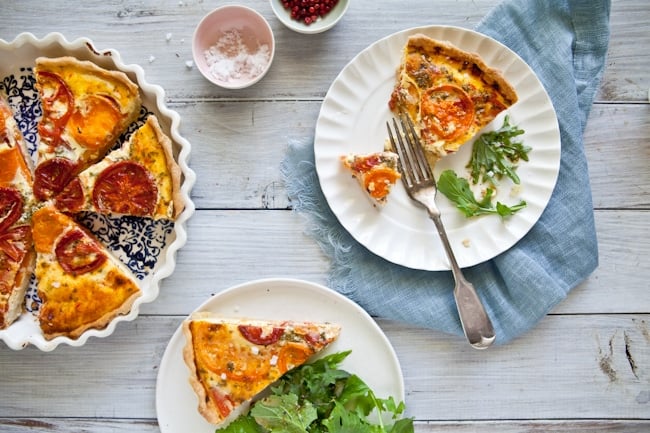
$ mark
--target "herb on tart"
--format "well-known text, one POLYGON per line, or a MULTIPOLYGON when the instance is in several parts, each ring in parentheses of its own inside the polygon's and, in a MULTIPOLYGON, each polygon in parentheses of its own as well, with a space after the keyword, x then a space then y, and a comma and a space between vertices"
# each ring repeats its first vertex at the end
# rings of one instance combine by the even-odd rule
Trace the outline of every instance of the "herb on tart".
POLYGON ((309 364, 305 364, 286 373, 271 389, 270 394, 254 403, 248 414, 241 415, 225 428, 217 429, 215 433, 341 433, 345 432, 366 433, 414 433, 413 422, 411 418, 400 418, 405 408, 404 402, 396 403, 392 396, 386 399, 377 397, 362 379, 339 368, 339 364, 349 355, 351 351, 344 351, 327 356, 309 364))

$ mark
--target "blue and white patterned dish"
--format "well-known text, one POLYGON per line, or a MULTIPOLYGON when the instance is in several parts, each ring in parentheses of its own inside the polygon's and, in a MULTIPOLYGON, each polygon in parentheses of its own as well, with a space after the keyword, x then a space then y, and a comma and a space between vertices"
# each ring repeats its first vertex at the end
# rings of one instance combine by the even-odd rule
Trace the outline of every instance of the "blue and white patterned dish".
POLYGON ((186 222, 195 210, 190 197, 190 192, 196 177, 188 165, 191 144, 179 134, 180 115, 165 106, 163 88, 146 82, 143 69, 137 65, 125 65, 115 50, 97 51, 89 39, 83 38, 68 42, 61 33, 50 33, 41 40, 29 33, 22 33, 9 43, 0 38, 0 87, 7 95, 19 126, 24 134, 31 154, 35 156, 37 139, 37 123, 42 113, 41 106, 34 85, 35 81, 32 71, 34 61, 38 56, 56 57, 68 55, 84 60, 90 60, 102 67, 124 71, 140 88, 143 104, 139 118, 119 140, 117 146, 142 124, 147 115, 155 113, 163 129, 172 140, 174 155, 182 171, 181 192, 186 206, 175 222, 134 217, 109 217, 91 213, 80 214, 80 221, 94 233, 136 276, 143 294, 135 302, 129 314, 117 317, 105 328, 88 330, 77 339, 58 337, 49 341, 43 337, 35 316, 41 303, 37 296, 34 277, 27 294, 26 310, 20 318, 5 330, 0 330, 0 339, 13 349, 22 349, 30 343, 44 351, 50 351, 62 343, 77 346, 83 345, 90 336, 105 337, 112 334, 118 322, 136 319, 141 304, 151 302, 158 297, 160 281, 171 274, 175 267, 175 252, 186 243, 186 222))

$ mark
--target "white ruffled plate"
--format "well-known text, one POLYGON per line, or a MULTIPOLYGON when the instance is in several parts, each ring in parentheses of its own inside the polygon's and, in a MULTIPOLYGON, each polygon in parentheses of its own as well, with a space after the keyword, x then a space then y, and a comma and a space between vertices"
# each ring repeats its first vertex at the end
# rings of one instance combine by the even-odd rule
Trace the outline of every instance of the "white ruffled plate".
MULTIPOLYGON (((526 234, 539 218, 548 202, 556 182, 560 161, 560 133, 554 108, 543 86, 529 66, 510 49, 485 35, 458 27, 432 26, 406 30, 379 40, 361 52, 344 67, 331 86, 322 105, 315 132, 315 161, 321 187, 330 207, 345 229, 359 242, 372 252, 390 261, 410 268, 435 271, 451 269, 434 226, 424 210, 409 199, 401 183, 394 188, 384 209, 374 208, 354 179, 343 169, 339 156, 349 153, 368 153, 382 150, 387 137, 386 123, 391 117, 388 102, 396 80, 396 73, 408 35, 422 33, 436 39, 447 40, 464 50, 478 53, 487 64, 500 70, 516 89, 519 99, 517 103, 487 126, 484 131, 497 129, 502 125, 505 114, 510 114, 511 122, 526 131, 521 137, 526 145, 532 147, 528 161, 519 163, 520 187, 514 188, 508 178, 503 180, 494 199, 510 206, 524 199, 528 206, 503 222, 499 216, 491 215, 468 219, 442 194, 438 194, 437 202, 460 267, 467 267, 486 261, 507 250, 526 234)), ((444 169, 452 169, 461 177, 466 175, 472 147, 468 144, 436 165, 434 174, 437 179, 444 169)))
MULTIPOLYGON (((381 329, 365 310, 344 296, 324 286, 302 280, 274 278, 252 281, 229 288, 210 298, 194 311, 210 311, 229 317, 242 317, 277 320, 316 321, 336 323, 342 326, 340 337, 324 350, 320 355, 352 350, 340 367, 357 375, 368 384, 378 397, 387 398, 391 396, 397 401, 404 401, 404 385, 400 365, 394 349, 381 329)), ((189 370, 183 359, 182 350, 186 342, 180 325, 169 342, 161 361, 156 388, 156 407, 159 426, 162 433, 213 433, 216 429, 198 413, 198 400, 189 382, 189 370)))
POLYGON ((50 351, 62 343, 74 346, 81 346, 91 337, 105 337, 113 333, 118 322, 134 320, 138 316, 140 305, 154 301, 159 293, 160 281, 171 274, 175 267, 175 254, 186 242, 186 222, 195 210, 190 197, 190 192, 196 177, 188 165, 191 147, 189 142, 179 134, 180 116, 165 106, 165 91, 159 86, 148 83, 140 66, 124 64, 118 52, 111 49, 98 51, 88 38, 80 38, 70 42, 60 33, 51 33, 40 39, 29 33, 22 33, 10 42, 0 39, 0 86, 8 95, 10 104, 26 139, 31 153, 35 154, 37 135, 36 128, 41 109, 35 89, 32 69, 36 58, 40 56, 55 57, 69 55, 82 60, 90 60, 102 67, 124 71, 140 88, 143 104, 139 120, 131 126, 125 136, 137 128, 148 114, 155 114, 164 130, 172 140, 174 154, 183 174, 181 190, 186 206, 175 222, 129 217, 109 218, 89 213, 84 215, 82 220, 133 272, 137 276, 142 295, 135 302, 130 312, 114 319, 106 328, 88 330, 75 340, 65 337, 58 337, 49 341, 44 338, 37 322, 35 314, 40 305, 33 278, 26 299, 27 311, 15 322, 6 329, 0 331, 0 337, 10 348, 18 350, 32 344, 44 351, 50 351))

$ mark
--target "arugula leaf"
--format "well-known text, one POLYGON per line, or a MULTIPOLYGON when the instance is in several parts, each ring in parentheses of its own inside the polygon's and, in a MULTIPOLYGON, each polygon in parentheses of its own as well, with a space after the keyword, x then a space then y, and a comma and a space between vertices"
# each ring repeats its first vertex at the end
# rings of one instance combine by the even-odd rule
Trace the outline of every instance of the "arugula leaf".
POLYGON ((339 364, 349 355, 350 351, 333 353, 310 364, 305 364, 286 373, 271 389, 271 394, 254 403, 248 415, 242 415, 226 427, 215 431, 218 433, 414 433, 413 420, 409 418, 399 418, 405 408, 403 401, 397 404, 392 396, 386 399, 377 398, 374 393, 362 379, 339 368, 339 364), (372 422, 368 416, 372 414, 372 422))
POLYGON ((253 406, 250 412, 255 421, 270 432, 285 433, 302 433, 306 431, 308 427, 317 417, 317 412, 313 405, 307 400, 303 400, 299 402, 298 396, 294 394, 286 394, 284 395, 271 395, 261 400, 253 406))
POLYGON ((470 170, 472 182, 476 185, 480 181, 497 185, 499 180, 504 176, 508 177, 516 184, 520 184, 520 179, 516 172, 518 160, 528 161, 528 152, 532 149, 515 138, 523 134, 524 130, 510 124, 509 116, 505 116, 502 127, 497 130, 481 134, 474 143, 470 160, 467 166, 470 170))
POLYGON ((475 197, 473 192, 470 188, 469 182, 463 178, 459 178, 453 170, 445 170, 441 174, 437 183, 438 190, 453 202, 460 211, 464 213, 466 217, 470 217, 488 214, 497 214, 504 218, 513 214, 527 206, 524 200, 515 205, 510 207, 497 201, 496 208, 492 204, 492 200, 494 193, 493 188, 487 188, 482 200, 478 201, 475 197))

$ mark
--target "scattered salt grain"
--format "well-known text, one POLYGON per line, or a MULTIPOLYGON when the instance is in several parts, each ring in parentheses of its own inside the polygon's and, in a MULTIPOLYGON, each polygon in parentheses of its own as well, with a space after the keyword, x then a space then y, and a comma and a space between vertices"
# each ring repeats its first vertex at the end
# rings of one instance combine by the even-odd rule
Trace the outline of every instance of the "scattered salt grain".
POLYGON ((168 42, 171 41, 172 37, 172 33, 167 33, 165 39, 166 37, 166 41, 168 42))
POLYGON ((231 82, 237 80, 249 80, 258 76, 263 73, 264 69, 270 60, 270 52, 268 44, 260 44, 256 39, 254 44, 247 45, 244 41, 241 32, 236 29, 232 29, 225 32, 214 44, 204 51, 204 55, 211 75, 217 80, 225 82, 231 82), (250 50, 248 45, 256 45, 256 50, 250 50))
POLYGON ((156 57, 152 55, 149 58, 149 63, 153 63, 156 59, 156 57))
POLYGON ((193 61, 191 60, 187 60, 185 63, 187 69, 192 69, 194 65, 193 61))

